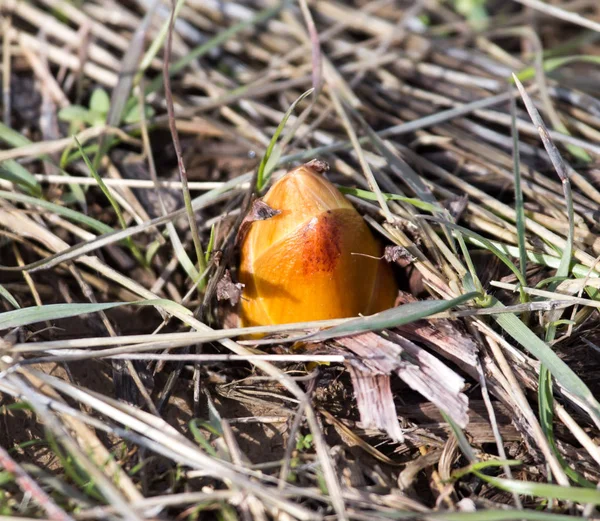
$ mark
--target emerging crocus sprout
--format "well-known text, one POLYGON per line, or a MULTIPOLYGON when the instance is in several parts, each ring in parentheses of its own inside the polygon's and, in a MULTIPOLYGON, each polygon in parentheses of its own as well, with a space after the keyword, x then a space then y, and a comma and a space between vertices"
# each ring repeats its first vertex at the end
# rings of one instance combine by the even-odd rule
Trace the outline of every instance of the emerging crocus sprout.
POLYGON ((262 200, 269 207, 279 212, 267 219, 253 221, 241 242, 240 282, 245 285, 241 300, 241 321, 244 326, 266 325, 349 317, 372 314, 392 307, 397 294, 397 287, 391 268, 382 257, 382 248, 358 212, 337 188, 320 175, 327 165, 318 161, 312 161, 289 172, 275 183, 262 200))

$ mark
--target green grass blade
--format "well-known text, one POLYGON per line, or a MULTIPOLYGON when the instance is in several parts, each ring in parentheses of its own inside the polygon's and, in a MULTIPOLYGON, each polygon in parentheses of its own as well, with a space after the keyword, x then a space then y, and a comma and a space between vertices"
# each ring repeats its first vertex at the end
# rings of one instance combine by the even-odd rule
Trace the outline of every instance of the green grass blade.
POLYGON ((0 190, 0 198, 23 203, 46 209, 55 214, 60 215, 68 220, 82 224, 87 226, 91 229, 101 234, 110 233, 115 231, 113 228, 99 221, 84 214, 63 206, 40 199, 22 194, 0 190))
POLYGON ((512 271, 523 286, 526 286, 526 281, 521 272, 505 253, 491 241, 475 232, 469 229, 442 219, 434 217, 420 216, 422 218, 442 224, 449 228, 454 230, 472 240, 477 241, 477 244, 480 245, 495 255, 512 271))
POLYGON ((569 177, 569 172, 559 151, 549 136, 549 133, 538 111, 530 97, 519 80, 513 75, 516 84, 533 124, 537 127, 545 149, 562 183, 567 210, 569 226, 567 236, 567 243, 565 248, 562 253, 561 260, 556 276, 569 276, 573 248, 574 226, 574 215, 572 193, 569 177))
POLYGON ((190 430, 195 440, 201 447, 204 450, 213 457, 217 458, 218 456, 216 451, 200 430, 198 424, 200 420, 194 417, 188 424, 190 430))
MULTIPOLYGON (((387 200, 400 201, 411 205, 421 210, 431 212, 432 214, 443 213, 445 210, 436 204, 428 203, 416 198, 412 198, 395 194, 382 192, 383 198, 387 200)), ((336 185, 337 187, 343 194, 350 195, 366 200, 373 201, 377 201, 377 195, 371 191, 350 187, 336 185)))
MULTIPOLYGON (((519 135, 516 123, 516 102, 514 96, 511 96, 511 127, 513 142, 513 169, 515 185, 515 207, 516 217, 517 235, 519 251, 520 270, 522 275, 522 279, 526 280, 526 256, 525 237, 526 235, 525 226, 524 200, 521 185, 520 159, 519 148, 519 135)), ((528 298, 523 292, 521 298, 522 303, 528 298)))
POLYGON ((19 309, 20 307, 18 303, 9 291, 1 285, 0 286, 0 297, 4 298, 7 301, 15 308, 19 309))
POLYGON ((273 156, 275 147, 278 139, 292 113, 301 101, 312 93, 313 89, 311 88, 297 98, 288 109, 278 126, 259 165, 256 186, 258 192, 260 193, 265 187, 268 184, 272 171, 277 163, 272 157, 279 159, 280 151, 273 156))
POLYGON ((427 520, 452 521, 547 521, 580 521, 582 516, 572 516, 561 514, 553 514, 545 511, 506 509, 500 510, 483 510, 475 512, 459 512, 449 513, 443 512, 427 514, 427 520))
MULTIPOLYGON (((593 55, 572 55, 563 57, 549 58, 543 62, 543 68, 545 72, 552 72, 565 65, 568 65, 574 63, 591 63, 595 65, 600 65, 600 57, 593 55)), ((526 81, 534 78, 536 73, 535 67, 531 66, 522 70, 517 74, 517 78, 522 81, 526 81)), ((514 81, 511 77, 508 81, 514 81)))
POLYGON ((33 175, 28 172, 22 165, 13 160, 8 160, 0 163, 0 179, 4 179, 13 183, 18 186, 19 186, 29 194, 36 197, 42 197, 42 190, 39 184, 33 175))
POLYGON ((215 246, 216 236, 216 226, 214 223, 211 227, 211 228, 208 245, 207 246, 205 254, 205 262, 207 266, 208 264, 211 256, 213 252, 215 246))
MULTIPOLYGON (((600 405, 586 385, 554 351, 520 320, 515 314, 502 314, 494 315, 494 320, 500 325, 502 329, 539 361, 546 366, 554 378, 569 392, 581 402, 581 406, 585 408, 593 420, 600 425, 600 405)), ((492 301, 494 307, 503 307, 505 306, 493 297, 492 301)))
MULTIPOLYGON (((125 239, 171 221, 185 214, 185 208, 183 208, 164 216, 158 217, 144 223, 121 230, 113 230, 92 240, 77 244, 44 258, 23 266, 8 266, 0 265, 0 270, 21 272, 26 270, 33 271, 51 268, 66 261, 73 260, 92 251, 125 239)), ((209 205, 220 195, 251 179, 248 173, 228 181, 221 186, 203 194, 192 200, 192 208, 196 211, 209 205)))
POLYGON ((72 303, 52 304, 28 307, 2 313, 0 313, 0 330, 8 328, 18 327, 49 320, 57 320, 105 310, 126 305, 143 306, 159 306, 165 308, 169 308, 180 313, 191 314, 188 309, 168 299, 155 299, 151 300, 143 300, 128 302, 98 303, 72 303))
POLYGON ((179 262, 188 276, 193 281, 198 281, 200 274, 187 253, 172 222, 168 222, 166 226, 173 249, 173 251, 179 262))
MULTIPOLYGON (((42 190, 37 181, 27 170, 14 160, 9 160, 1 163, 1 165, 14 175, 18 176, 23 182, 32 187, 32 191, 29 191, 30 195, 42 197, 42 190)), ((32 143, 29 139, 0 122, 0 140, 15 148, 28 145, 32 143)), ((68 186, 79 203, 85 203, 85 197, 82 188, 74 183, 68 186)), ((47 155, 42 155, 40 158, 57 167, 62 174, 65 174, 64 170, 54 164, 54 163, 47 155)))
MULTIPOLYGON (((155 2, 152 7, 147 10, 141 22, 137 25, 124 55, 120 64, 118 82, 112 91, 108 110, 106 116, 106 124, 110 127, 116 127, 120 125, 123 119, 123 115, 129 112, 128 103, 134 80, 134 72, 137 68, 144 50, 146 35, 157 6, 155 2)), ((104 134, 100 136, 98 151, 94 157, 93 165, 96 170, 100 167, 103 156, 107 152, 111 145, 111 141, 104 134)))
POLYGON ((367 317, 361 317, 331 328, 305 337, 298 340, 315 342, 342 336, 347 336, 367 331, 375 331, 407 324, 447 310, 474 299, 481 295, 477 292, 473 292, 448 300, 428 300, 408 303, 367 317))
POLYGON ((477 465, 477 459, 473 450, 463 431, 458 424, 452 420, 452 418, 442 410, 440 408, 440 412, 445 421, 448 423, 453 433, 456 438, 458 445, 463 454, 469 461, 473 465, 477 465))
POLYGON ((0 123, 0 139, 10 146, 15 148, 31 144, 31 141, 24 136, 20 133, 9 127, 3 123, 0 123))
POLYGON ((580 486, 588 488, 595 488, 595 485, 589 481, 569 466, 558 449, 555 438, 553 428, 554 417, 553 404, 554 400, 553 393, 552 377, 547 367, 543 363, 540 367, 538 394, 538 408, 540 420, 540 424, 551 448, 566 474, 572 481, 580 486))
MULTIPOLYGON (((526 252, 527 260, 534 263, 548 267, 557 268, 560 263, 560 258, 545 253, 528 250, 526 252)), ((582 264, 573 264, 571 268, 572 274, 578 278, 596 278, 600 277, 599 273, 582 264)), ((491 240, 485 240, 497 250, 508 256, 518 258, 519 254, 518 248, 512 245, 491 240)), ((478 247, 487 248, 486 243, 482 242, 483 237, 476 238, 471 236, 467 236, 467 241, 472 244, 478 247)))
MULTIPOLYGON (((81 154, 83 159, 91 174, 94 178, 116 213, 119 223, 123 229, 128 228, 119 205, 113 196, 111 192, 95 169, 81 145, 75 136, 72 136, 81 154)), ((146 261, 144 256, 134 242, 131 237, 127 237, 126 242, 133 255, 141 266, 146 266, 146 261)))
POLYGON ((600 505, 600 490, 587 488, 573 487, 567 487, 539 482, 532 482, 506 479, 488 476, 480 472, 476 471, 473 473, 481 479, 498 488, 513 493, 538 497, 543 498, 551 498, 579 503, 600 505))
MULTIPOLYGON (((144 55, 140 63, 136 77, 134 82, 135 84, 139 83, 139 79, 149 66, 156 56, 164 43, 166 37, 170 26, 170 19, 167 17, 162 26, 157 36, 153 40, 150 46, 144 55)), ((181 9, 185 3, 185 0, 178 0, 174 9, 174 18, 177 18, 181 9)))
POLYGON ((542 366, 540 369, 538 393, 538 406, 540 421, 544 434, 550 443, 554 443, 554 434, 552 429, 552 425, 554 417, 553 410, 553 400, 551 375, 546 366, 542 366))
MULTIPOLYGON (((265 22, 279 13, 282 8, 291 2, 284 1, 259 12, 249 20, 243 21, 232 26, 222 31, 209 40, 193 49, 182 58, 169 67, 169 76, 173 76, 182 70, 189 64, 213 50, 235 36, 240 32, 246 29, 265 22)), ((162 86, 164 81, 164 77, 161 73, 146 87, 145 95, 159 90, 162 86)))
POLYGON ((518 460, 488 460, 484 461, 478 461, 456 471, 452 472, 451 476, 452 480, 457 480, 468 474, 476 471, 480 471, 484 470, 488 468, 494 468, 508 466, 517 466, 522 464, 522 461, 518 460))

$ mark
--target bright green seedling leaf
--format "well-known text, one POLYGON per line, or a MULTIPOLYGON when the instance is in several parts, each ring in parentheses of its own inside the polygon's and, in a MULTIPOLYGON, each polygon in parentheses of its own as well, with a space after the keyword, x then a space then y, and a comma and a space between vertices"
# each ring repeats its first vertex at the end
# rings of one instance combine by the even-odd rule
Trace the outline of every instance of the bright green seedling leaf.
POLYGON ((329 496, 329 492, 325 478, 322 471, 318 468, 316 472, 317 483, 320 490, 325 496, 329 496))
POLYGON ((7 301, 15 308, 20 308, 19 304, 17 302, 9 291, 1 285, 0 286, 0 297, 4 298, 7 301))
POLYGON ((463 287, 468 291, 476 291, 482 295, 476 302, 479 304, 484 303, 488 301, 488 297, 479 278, 474 264, 469 251, 466 245, 463 235, 459 233, 457 236, 457 242, 458 242, 465 261, 468 268, 468 273, 465 274, 464 279, 465 283, 463 287))
POLYGON ((70 105, 61 109, 58 114, 58 118, 62 121, 76 123, 85 123, 90 126, 94 126, 102 124, 104 121, 105 115, 82 106, 78 105, 70 105))
POLYGON ((270 154, 267 162, 264 169, 265 177, 266 180, 264 185, 268 184, 268 180, 270 179, 271 174, 275 169, 281 156, 282 152, 282 145, 278 143, 275 143, 270 154))
POLYGON ((535 286, 536 289, 540 289, 544 288, 544 287, 552 284, 554 288, 555 287, 560 283, 566 280, 570 280, 569 277, 561 276, 552 276, 554 277, 549 277, 538 282, 535 286))
POLYGON ((152 305, 158 307, 167 311, 171 313, 180 313, 188 316, 192 316, 193 312, 189 309, 182 305, 172 300, 166 299, 154 299, 152 300, 147 300, 148 304, 141 303, 135 305, 152 305))
POLYGON ((484 28, 487 24, 489 17, 486 7, 487 0, 455 0, 454 5, 457 12, 461 14, 476 28, 484 28))
MULTIPOLYGON (((271 160, 271 156, 272 156, 279 137, 285 126, 289 118, 297 106, 301 101, 312 93, 314 89, 311 88, 305 92, 295 100, 286 112, 283 118, 277 128, 270 142, 258 168, 257 183, 256 185, 258 193, 262 191, 268 183, 272 172, 278 161, 271 160), (266 168, 268 164, 270 170, 266 168)), ((275 155, 279 154, 282 151, 276 151, 275 155)))
POLYGON ((94 485, 89 475, 86 470, 77 464, 77 460, 72 457, 69 453, 65 453, 50 430, 46 430, 46 435, 47 441, 50 447, 50 452, 58 458, 65 473, 74 483, 78 487, 86 494, 98 501, 102 501, 103 497, 94 485))
POLYGON ((43 447, 48 445, 47 440, 38 439, 34 439, 21 443, 17 444, 16 446, 12 448, 9 452, 19 454, 23 450, 27 449, 31 447, 43 447))
MULTIPOLYGON (((133 124, 141 122, 141 114, 139 104, 135 104, 127 111, 123 119, 124 123, 129 124, 133 124)), ((156 114, 153 108, 149 106, 144 106, 144 111, 146 120, 150 119, 156 114)))
POLYGON ((318 332, 299 339, 303 341, 317 342, 336 337, 346 336, 367 331, 376 331, 388 328, 396 327, 416 321, 447 310, 479 297, 480 293, 472 292, 449 300, 428 300, 408 303, 367 317, 361 317, 323 331, 318 332))
POLYGON ((559 319, 549 324, 548 327, 557 327, 561 325, 572 325, 572 326, 576 325, 576 321, 568 319, 559 319))
POLYGON ((200 421, 199 424, 200 427, 206 430, 216 437, 221 437, 223 433, 221 432, 217 429, 208 421, 200 421))
POLYGON ((0 487, 3 487, 13 482, 14 482, 14 475, 11 473, 6 471, 2 471, 1 473, 0 471, 0 487))
POLYGON ((547 439, 551 445, 554 445, 554 437, 552 425, 554 416, 553 413, 553 397, 551 375, 546 366, 542 365, 540 368, 538 394, 538 407, 541 426, 547 439))
POLYGON ((296 450, 301 451, 307 450, 311 449, 313 442, 313 436, 312 434, 302 435, 297 435, 296 450))
POLYGON ((140 462, 132 467, 128 474, 131 477, 133 477, 140 473, 141 471, 150 461, 151 460, 147 459, 145 460, 140 462))
POLYGON ((10 328, 23 326, 49 320, 56 320, 109 309, 128 304, 126 303, 83 303, 79 304, 53 304, 38 306, 27 307, 12 311, 0 313, 0 330, 10 328))
POLYGON ((27 307, 8 312, 0 313, 0 330, 5 329, 24 326, 35 323, 52 320, 57 320, 110 309, 126 305, 143 306, 154 306, 169 310, 169 309, 190 315, 191 311, 184 307, 170 300, 164 299, 153 299, 128 302, 102 303, 49 304, 49 305, 27 307))
POLYGON ((32 406, 28 403, 24 402, 16 402, 18 403, 14 403, 3 406, 0 409, 0 413, 5 414, 7 410, 8 411, 33 411, 33 410, 32 406))
POLYGON ((110 106, 110 100, 109 96, 105 90, 101 88, 96 88, 93 92, 90 99, 89 108, 93 111, 102 114, 106 115, 109 110, 110 106))
POLYGON ((186 272, 188 276, 196 285, 200 280, 200 274, 189 256, 179 237, 174 225, 170 221, 166 226, 173 249, 174 253, 180 264, 186 272))
POLYGON ((113 208, 116 214, 120 224, 124 230, 127 226, 121 211, 120 207, 116 201, 100 175, 96 172, 82 146, 75 136, 72 136, 82 157, 92 176, 96 181, 113 208))

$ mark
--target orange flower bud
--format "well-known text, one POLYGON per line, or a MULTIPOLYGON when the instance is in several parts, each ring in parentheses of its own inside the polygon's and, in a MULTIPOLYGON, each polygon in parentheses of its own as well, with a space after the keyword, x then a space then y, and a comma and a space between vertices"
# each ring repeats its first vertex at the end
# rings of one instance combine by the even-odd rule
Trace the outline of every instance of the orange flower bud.
POLYGON ((351 317, 361 314, 372 314, 392 307, 398 290, 390 267, 385 261, 377 259, 382 255, 381 246, 375 239, 361 216, 336 187, 319 175, 310 163, 293 170, 277 181, 263 198, 263 202, 280 213, 271 218, 252 222, 241 246, 240 281, 245 285, 241 300, 241 318, 244 326, 279 324, 315 320, 351 317))

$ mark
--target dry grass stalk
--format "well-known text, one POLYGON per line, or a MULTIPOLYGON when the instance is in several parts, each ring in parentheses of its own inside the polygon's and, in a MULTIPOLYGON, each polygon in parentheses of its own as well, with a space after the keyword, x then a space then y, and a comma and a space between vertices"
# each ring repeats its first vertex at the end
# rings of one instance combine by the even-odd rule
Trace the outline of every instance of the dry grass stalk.
POLYGON ((1 5, 3 125, 0 132, 0 323, 23 324, 2 340, 0 379, 0 461, 16 478, 3 484, 0 507, 14 516, 85 519, 202 516, 210 508, 226 519, 379 519, 405 510, 419 516, 456 514, 468 504, 483 515, 533 519, 542 506, 566 519, 597 514, 600 455, 596 446, 600 416, 595 353, 599 281, 597 225, 600 104, 597 94, 598 7, 590 1, 556 6, 535 0, 466 3, 319 2, 182 2, 175 21, 170 2, 95 0, 77 4, 53 0, 5 0, 1 5), (391 258, 404 289, 393 319, 365 318, 369 330, 354 334, 349 320, 237 329, 235 309, 212 297, 225 269, 236 283, 233 243, 255 184, 253 172, 290 104, 312 83, 316 93, 291 115, 272 163, 275 178, 292 165, 319 157, 333 166, 329 178, 347 192, 376 234, 409 255, 391 258), (77 306, 151 299, 151 308, 127 306, 66 318, 25 315, 61 303, 77 306), (459 298, 475 290, 480 296, 436 313, 406 315, 414 304, 459 298), (114 361, 140 396, 119 402, 108 369, 114 361), (75 134, 106 179, 103 193, 76 153, 75 134), (182 224, 180 189, 204 192, 190 202, 196 234, 182 224), (332 326, 347 336, 295 345, 332 326), (109 89, 109 106, 89 105, 98 85, 109 89), (125 229, 120 231, 108 193, 125 217, 125 229), (81 119, 65 122, 63 109, 81 110, 81 119), (195 291, 199 271, 204 273, 209 292, 195 291), (134 258, 128 240, 147 255, 142 263, 134 258), (172 180, 178 164, 186 166, 180 181, 172 180), (39 485, 51 475, 54 492, 39 485), (515 196, 516 175, 524 201, 515 196), (22 501, 31 490, 37 504, 22 501), (521 91, 506 88, 512 77, 521 91))

